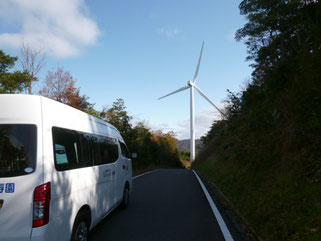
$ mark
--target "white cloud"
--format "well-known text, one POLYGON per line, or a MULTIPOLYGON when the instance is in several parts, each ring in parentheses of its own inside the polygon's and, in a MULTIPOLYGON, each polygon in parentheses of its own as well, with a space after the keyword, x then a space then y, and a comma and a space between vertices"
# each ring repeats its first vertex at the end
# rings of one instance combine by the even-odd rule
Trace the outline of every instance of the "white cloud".
POLYGON ((157 33, 160 35, 164 35, 168 38, 172 38, 177 36, 183 33, 182 32, 182 31, 176 27, 168 27, 166 28, 162 27, 157 29, 157 33))
POLYGON ((0 0, 0 18, 2 22, 18 30, 14 33, 0 33, 0 46, 15 49, 19 48, 23 40, 30 46, 38 49, 42 48, 49 54, 56 57, 65 57, 76 56, 80 54, 81 48, 95 43, 100 33, 100 31, 96 23, 88 17, 88 10, 84 0, 31 0, 0 0))
MULTIPOLYGON (((176 138, 180 140, 189 139, 190 137, 190 120, 188 115, 187 119, 179 121, 172 120, 171 124, 162 122, 156 124, 152 122, 144 120, 144 124, 153 131, 161 130, 165 133, 172 131, 176 134, 176 138)), ((198 139, 209 131, 214 121, 222 119, 221 115, 218 112, 214 107, 210 106, 207 108, 199 111, 195 113, 195 138, 198 139)), ((145 118, 141 118, 136 115, 135 114, 132 124, 135 126, 138 122, 143 120, 145 118)), ((220 110, 224 110, 227 104, 223 101, 216 105, 220 110)))
MULTIPOLYGON (((222 119, 222 118, 218 111, 213 107, 209 107, 199 111, 195 113, 195 138, 198 139, 206 134, 210 129, 214 121, 222 119)), ((148 121, 145 121, 145 124, 154 131, 159 130, 163 131, 165 133, 172 131, 176 134, 176 138, 180 140, 190 139, 190 118, 180 121, 172 122, 172 124, 164 123, 153 124, 148 121)), ((224 110, 227 104, 223 101, 216 105, 219 109, 224 110)), ((135 118, 137 124, 137 118, 135 118)))
MULTIPOLYGON (((209 131, 212 124, 215 120, 217 120, 221 119, 221 117, 219 113, 214 108, 210 107, 211 108, 204 109, 196 113, 195 114, 195 138, 198 139, 209 131)), ((189 119, 178 123, 178 125, 177 134, 178 134, 177 138, 181 140, 190 138, 190 121, 189 119)), ((220 104, 218 104, 219 108, 220 108, 224 105, 220 104)))

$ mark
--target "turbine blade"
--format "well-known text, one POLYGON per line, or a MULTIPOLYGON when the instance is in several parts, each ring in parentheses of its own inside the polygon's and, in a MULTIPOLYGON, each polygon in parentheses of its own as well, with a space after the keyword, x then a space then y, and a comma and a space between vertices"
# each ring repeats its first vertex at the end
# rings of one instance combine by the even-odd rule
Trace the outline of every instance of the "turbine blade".
POLYGON ((183 87, 168 94, 157 99, 159 100, 166 97, 176 93, 184 90, 189 88, 191 86, 187 86, 183 87))
POLYGON ((204 41, 203 41, 200 55, 198 63, 194 77, 193 82, 195 85, 196 81, 198 74, 201 60, 203 51, 204 43, 204 41))
POLYGON ((207 101, 215 107, 222 116, 226 116, 225 115, 211 100, 198 88, 195 84, 194 86, 195 88, 207 101))

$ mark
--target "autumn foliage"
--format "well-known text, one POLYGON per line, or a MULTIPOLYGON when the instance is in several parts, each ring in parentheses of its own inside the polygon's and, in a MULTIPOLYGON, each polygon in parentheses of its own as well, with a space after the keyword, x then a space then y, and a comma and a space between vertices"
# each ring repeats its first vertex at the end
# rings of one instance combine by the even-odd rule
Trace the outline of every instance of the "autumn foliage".
POLYGON ((44 87, 39 91, 40 94, 60 102, 81 110, 86 110, 88 104, 85 96, 80 96, 80 88, 75 87, 76 80, 72 76, 69 71, 65 71, 62 67, 58 67, 56 71, 48 71, 44 87))

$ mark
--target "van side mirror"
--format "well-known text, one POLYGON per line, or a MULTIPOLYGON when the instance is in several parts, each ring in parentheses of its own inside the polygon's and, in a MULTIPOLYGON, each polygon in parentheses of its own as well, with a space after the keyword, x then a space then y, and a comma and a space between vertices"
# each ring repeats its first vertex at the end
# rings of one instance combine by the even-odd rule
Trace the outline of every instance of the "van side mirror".
POLYGON ((131 153, 131 157, 133 158, 137 158, 137 153, 131 153))

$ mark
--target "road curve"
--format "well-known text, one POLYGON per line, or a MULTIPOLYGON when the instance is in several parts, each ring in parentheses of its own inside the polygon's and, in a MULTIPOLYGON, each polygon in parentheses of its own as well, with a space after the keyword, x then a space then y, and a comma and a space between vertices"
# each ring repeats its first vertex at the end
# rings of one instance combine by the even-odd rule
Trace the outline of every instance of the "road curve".
POLYGON ((208 202, 195 176, 192 171, 179 169, 177 170, 169 170, 163 169, 134 179, 134 185, 130 203, 126 210, 121 210, 117 209, 92 230, 89 237, 89 241, 182 241, 201 241, 214 240, 219 241, 224 239, 221 231, 208 202))

